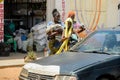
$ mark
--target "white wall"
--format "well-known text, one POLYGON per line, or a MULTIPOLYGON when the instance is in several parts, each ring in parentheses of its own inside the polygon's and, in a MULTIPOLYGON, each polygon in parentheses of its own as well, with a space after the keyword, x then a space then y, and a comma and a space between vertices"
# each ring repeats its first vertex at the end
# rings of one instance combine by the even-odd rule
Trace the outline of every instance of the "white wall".
POLYGON ((120 0, 119 0, 118 5, 119 5, 118 16, 118 25, 120 25, 120 0))
POLYGON ((107 26, 110 27, 117 26, 118 24, 118 17, 119 19, 118 15, 119 11, 118 13, 118 5, 119 1, 117 0, 108 0, 107 7, 107 26))
POLYGON ((52 11, 55 7, 55 0, 47 0, 47 14, 46 12, 47 20, 46 18, 47 22, 52 20, 52 11))
POLYGON ((118 10, 118 6, 119 0, 54 0, 47 0, 47 21, 51 20, 52 19, 51 12, 54 8, 57 8, 60 12, 62 16, 63 11, 62 8, 62 1, 65 1, 65 15, 64 17, 66 18, 68 11, 73 10, 77 12, 76 16, 76 20, 81 20, 79 21, 83 23, 87 26, 86 27, 96 26, 97 24, 98 28, 108 27, 112 27, 118 25, 118 12, 119 14, 118 10), (98 11, 99 6, 99 4, 101 7, 100 11, 98 11), (101 6, 100 3, 100 1, 101 1, 101 6), (74 2, 76 1, 76 3, 74 2), (97 23, 98 21, 98 25, 97 23), (101 16, 98 16, 99 15, 101 16))

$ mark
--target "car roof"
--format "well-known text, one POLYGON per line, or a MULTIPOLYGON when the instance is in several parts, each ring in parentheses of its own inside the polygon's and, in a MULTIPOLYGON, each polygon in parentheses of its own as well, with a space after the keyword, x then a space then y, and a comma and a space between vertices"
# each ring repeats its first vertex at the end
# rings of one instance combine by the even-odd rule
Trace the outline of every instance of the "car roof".
POLYGON ((97 31, 120 31, 120 26, 116 26, 114 27, 110 27, 98 29, 97 31))

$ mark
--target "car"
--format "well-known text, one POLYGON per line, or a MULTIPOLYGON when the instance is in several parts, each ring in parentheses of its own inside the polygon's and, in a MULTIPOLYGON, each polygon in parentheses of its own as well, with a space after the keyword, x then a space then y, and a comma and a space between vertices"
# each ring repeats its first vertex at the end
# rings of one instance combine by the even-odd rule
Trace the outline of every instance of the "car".
POLYGON ((70 50, 66 52, 62 52, 61 54, 57 55, 58 54, 51 56, 47 57, 31 62, 24 65, 19 77, 20 80, 120 80, 120 30, 119 26, 117 27, 116 27, 108 29, 97 30, 92 33, 86 38, 82 41, 75 44, 70 50))

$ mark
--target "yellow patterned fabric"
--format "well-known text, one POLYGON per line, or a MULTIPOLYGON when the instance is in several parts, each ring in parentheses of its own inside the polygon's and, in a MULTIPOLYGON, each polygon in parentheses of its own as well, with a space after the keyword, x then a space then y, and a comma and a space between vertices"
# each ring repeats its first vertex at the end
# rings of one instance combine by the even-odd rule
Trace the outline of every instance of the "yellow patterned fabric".
POLYGON ((59 49, 56 54, 59 54, 63 51, 61 50, 67 51, 69 48, 69 44, 68 46, 69 40, 70 35, 71 37, 73 27, 72 26, 73 26, 73 22, 71 18, 67 18, 67 20, 65 22, 65 35, 64 36, 68 39, 64 40, 64 41, 59 49), (68 23, 71 23, 71 26, 69 26, 68 27, 68 23))

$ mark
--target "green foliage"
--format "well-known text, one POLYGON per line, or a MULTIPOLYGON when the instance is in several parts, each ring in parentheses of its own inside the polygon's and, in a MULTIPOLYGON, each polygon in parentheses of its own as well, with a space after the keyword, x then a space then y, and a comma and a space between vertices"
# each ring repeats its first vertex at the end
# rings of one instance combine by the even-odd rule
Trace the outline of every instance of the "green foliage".
POLYGON ((30 62, 37 59, 36 53, 33 51, 29 51, 27 56, 25 57, 24 61, 26 62, 30 62))
POLYGON ((36 60, 37 57, 35 52, 31 51, 29 52, 28 53, 28 57, 33 60, 36 60))

